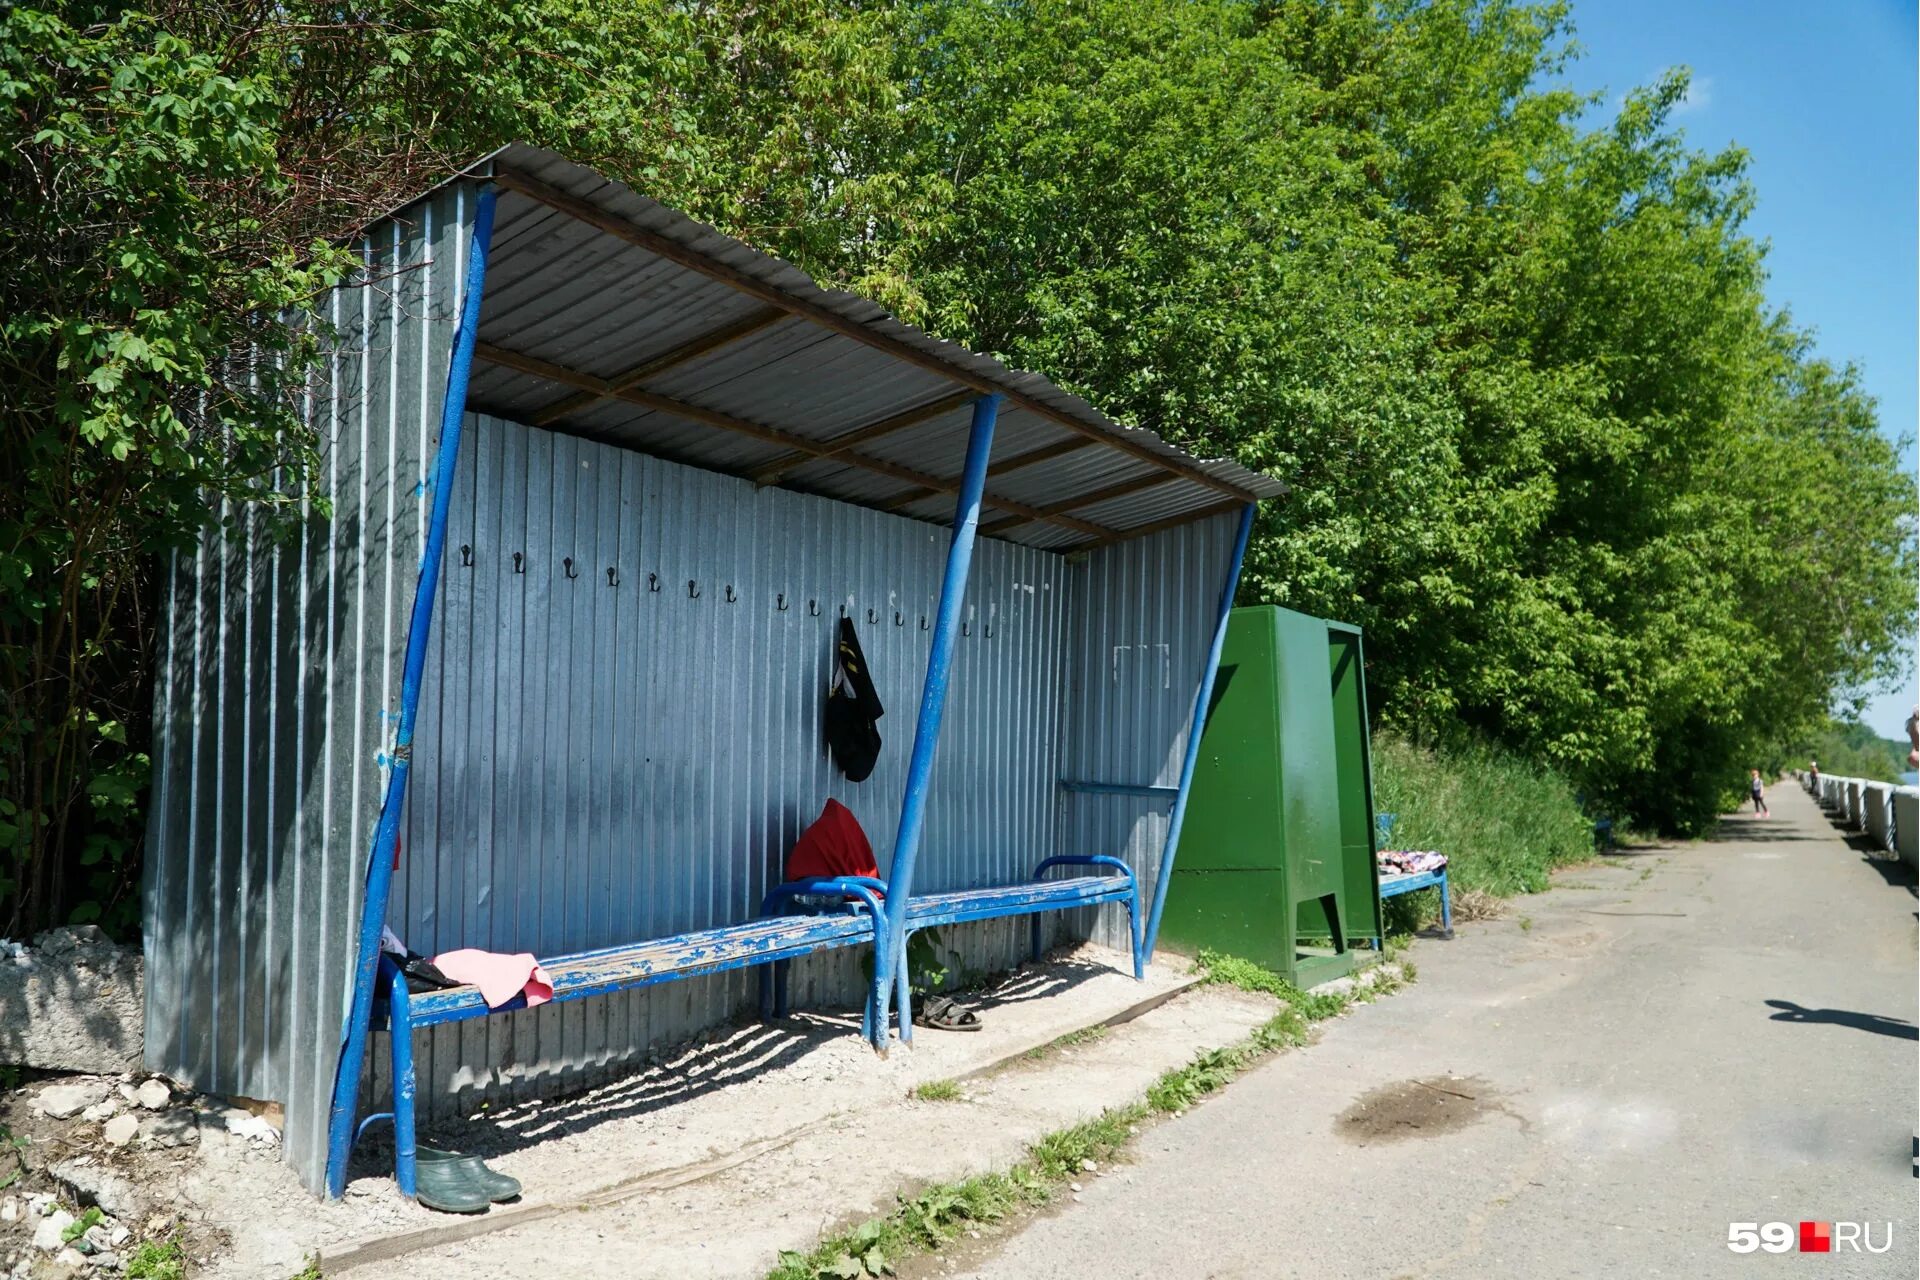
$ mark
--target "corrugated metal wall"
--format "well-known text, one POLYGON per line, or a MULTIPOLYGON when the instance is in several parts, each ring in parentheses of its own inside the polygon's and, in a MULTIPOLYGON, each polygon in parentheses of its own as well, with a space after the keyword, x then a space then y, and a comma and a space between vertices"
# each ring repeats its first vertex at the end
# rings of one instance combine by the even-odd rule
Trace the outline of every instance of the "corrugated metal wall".
MULTIPOLYGON (((405 848, 389 922, 423 953, 464 946, 555 955, 751 919, 798 835, 830 795, 852 808, 888 866, 935 606, 949 534, 937 526, 776 489, 493 418, 475 418, 463 446, 416 750, 405 848), (886 709, 880 765, 864 783, 848 783, 827 760, 819 721, 840 610, 854 619, 886 709)), ((1004 883, 1023 876, 1053 848, 1067 566, 1058 555, 987 541, 977 551, 919 869, 926 890, 1004 883)), ((424 1103, 441 1110, 470 1103, 477 1091, 509 1098, 585 1082, 671 1039, 730 1017, 756 996, 758 976, 749 972, 445 1028, 420 1051, 424 1103)), ((858 957, 817 964, 796 994, 843 1004, 858 997, 858 957)), ((966 968, 1004 967, 1013 930, 967 949, 966 968)))
MULTIPOLYGON (((738 480, 484 417, 462 447, 391 922, 420 951, 472 946, 553 954, 739 920, 752 914, 794 839, 830 794, 855 809, 887 868, 948 533, 935 526, 738 480), (881 764, 865 783, 847 784, 823 754, 818 717, 841 608, 855 619, 887 708, 881 764)), ((276 541, 256 515, 172 560, 155 726, 155 793, 147 859, 147 1064, 197 1088, 287 1103, 287 1157, 310 1187, 323 1179, 325 1124, 371 832, 385 787, 408 619, 428 508, 424 493, 464 264, 472 190, 457 185, 373 232, 363 246, 371 283, 338 291, 327 308, 339 339, 309 404, 326 446, 316 485, 335 513, 276 541)), ((1011 882, 1053 851, 1120 853, 1151 883, 1166 825, 1163 802, 1058 793, 1059 777, 1173 784, 1233 527, 1229 516, 1074 559, 988 539, 977 549, 917 880, 924 891, 1011 882)), ((427 1114, 587 1083, 751 1005, 757 979, 750 971, 436 1030, 418 1047, 427 1114)), ((997 970, 1024 954, 1024 923, 992 922, 943 932, 957 971, 997 970)), ((861 955, 842 950, 795 965, 795 1002, 848 1007, 861 997, 861 955)), ((385 1093, 384 1038, 375 1040, 369 1092, 385 1093)), ((1104 940, 1123 944, 1124 917, 1107 908, 1104 940)), ((1062 921, 1057 934, 1084 936, 1093 919, 1062 921)))
POLYGON ((324 449, 314 488, 333 505, 333 519, 312 518, 289 536, 274 536, 258 513, 239 517, 230 537, 210 530, 196 550, 176 554, 169 565, 154 731, 155 787, 145 863, 146 1063, 198 1089, 286 1102, 288 1157, 310 1187, 321 1183, 328 1095, 337 1057, 368 844, 386 782, 385 755, 398 711, 400 670, 426 515, 424 463, 435 443, 472 200, 469 189, 456 186, 371 231, 361 245, 369 281, 336 291, 321 312, 336 335, 307 403, 324 449))
MULTIPOLYGON (((1103 549, 1072 567, 1069 578, 1072 691, 1066 703, 1061 777, 1080 781, 1176 787, 1237 526, 1237 516, 1229 514, 1103 549)), ((1127 860, 1148 895, 1157 877, 1170 814, 1170 800, 1111 794, 1062 793, 1059 808, 1060 852, 1110 854, 1127 860)), ((1092 936, 1110 946, 1127 947, 1125 913, 1104 911, 1092 936)), ((1082 930, 1094 927, 1085 919, 1073 923, 1082 930)))

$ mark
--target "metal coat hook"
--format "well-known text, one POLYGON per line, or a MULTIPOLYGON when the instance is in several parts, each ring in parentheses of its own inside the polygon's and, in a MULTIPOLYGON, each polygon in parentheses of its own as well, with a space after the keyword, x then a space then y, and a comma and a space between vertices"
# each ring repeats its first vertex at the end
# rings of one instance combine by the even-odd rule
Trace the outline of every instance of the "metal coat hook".
POLYGON ((690 599, 698 599, 700 594, 695 580, 688 580, 688 594, 690 599))
POLYGON ((895 627, 904 626, 904 618, 902 613, 896 610, 894 614, 895 627))
POLYGON ((777 594, 776 606, 778 611, 784 612, 788 610, 790 606, 784 593, 777 594))
POLYGON ((817 617, 821 615, 817 600, 810 599, 808 603, 808 610, 809 616, 817 617))
POLYGON ((737 602, 738 597, 735 592, 733 585, 729 583, 726 585, 724 595, 725 602, 731 604, 737 602))
POLYGON ((565 576, 570 580, 576 579, 578 575, 574 567, 574 561, 572 557, 563 558, 563 565, 565 576))
POLYGON ((971 636, 971 620, 963 621, 961 634, 964 636, 971 636))
POLYGON ((867 619, 870 625, 876 624, 878 620, 877 612, 870 606, 867 610, 867 619))
POLYGON ((650 592, 656 593, 662 590, 658 573, 651 572, 647 575, 648 579, 648 588, 650 592))
POLYGON ((609 566, 606 571, 608 580, 609 588, 618 586, 617 571, 615 566, 609 566))
POLYGON ((473 563, 472 548, 470 544, 463 544, 460 549, 463 567, 471 567, 473 563))
POLYGON ((920 615, 920 630, 925 631, 929 630, 929 625, 926 615, 920 615))
POLYGON ((839 616, 844 619, 848 616, 847 606, 844 604, 839 605, 839 616))
POLYGON ((524 573, 524 557, 522 552, 515 551, 512 557, 514 568, 516 574, 524 573))

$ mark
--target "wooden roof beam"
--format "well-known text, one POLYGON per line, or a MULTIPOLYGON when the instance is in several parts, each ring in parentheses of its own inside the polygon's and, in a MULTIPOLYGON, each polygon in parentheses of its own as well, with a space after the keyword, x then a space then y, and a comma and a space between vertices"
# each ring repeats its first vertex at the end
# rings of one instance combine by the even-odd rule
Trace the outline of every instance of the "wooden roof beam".
MULTIPOLYGON (((475 355, 492 364, 596 394, 820 457, 831 454, 834 460, 935 492, 958 493, 959 483, 851 450, 834 451, 831 442, 816 441, 786 430, 744 420, 711 409, 632 388, 616 389, 606 380, 482 341, 476 344, 475 355)), ((982 500, 1005 511, 1062 526, 1101 540, 1118 536, 1121 531, 1066 515, 1050 515, 1035 507, 987 492, 982 500)))
POLYGON ((695 360, 760 331, 788 317, 788 313, 778 308, 763 308, 731 324, 682 344, 606 381, 607 392, 581 391, 533 414, 529 425, 546 427, 616 396, 620 391, 637 387, 648 378, 695 360))
MULTIPOLYGON (((1131 494, 1174 481, 1179 478, 1165 472, 1155 472, 1148 475, 1131 479, 1057 503, 1048 504, 1041 509, 1050 514, 1060 514, 1131 494)), ((981 527, 980 534, 995 535, 1029 522, 1031 518, 1023 516, 1011 516, 981 527)))
POLYGON ((812 461, 832 458, 852 447, 926 421, 969 404, 978 397, 973 391, 961 391, 825 440, 823 452, 811 453, 797 450, 777 458, 754 471, 752 477, 756 484, 774 484, 788 471, 812 461))
MULTIPOLYGON (((989 465, 988 476, 993 477, 1028 466, 1038 464, 1091 446, 1094 442, 1083 437, 1076 437, 1040 447, 989 465)), ((881 506, 887 510, 897 510, 939 493, 957 491, 953 489, 936 489, 918 488, 905 491, 888 499, 881 506)))

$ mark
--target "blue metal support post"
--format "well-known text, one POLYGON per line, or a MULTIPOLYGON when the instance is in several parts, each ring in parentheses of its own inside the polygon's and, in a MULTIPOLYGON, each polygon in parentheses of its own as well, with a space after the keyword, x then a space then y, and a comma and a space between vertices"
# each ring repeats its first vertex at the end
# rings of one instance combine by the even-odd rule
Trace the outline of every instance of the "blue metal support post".
MULTIPOLYGON (((888 1032, 890 983, 885 979, 891 965, 898 983, 908 982, 905 954, 906 911, 912 890, 914 864, 924 825, 927 792, 942 720, 960 614, 967 584, 991 446, 1001 396, 988 394, 975 401, 965 464, 961 481, 902 806, 887 881, 887 925, 875 956, 877 1005, 871 1022, 872 1044, 882 1048, 888 1032)), ((910 1024, 903 1018, 900 1031, 903 1042, 911 1039, 910 1024)))
POLYGON ((392 876, 393 859, 406 796, 414 723, 424 669, 478 327, 496 202, 496 190, 488 184, 479 191, 460 312, 444 396, 438 451, 431 480, 432 508, 417 588, 411 611, 397 726, 388 786, 371 844, 360 923, 350 1011, 343 1029, 343 1045, 335 1077, 329 1120, 326 1183, 328 1198, 339 1198, 344 1192, 347 1160, 354 1136, 354 1121, 392 876))
POLYGON ((387 993, 389 1035, 392 1075, 396 1183, 402 1196, 413 1200, 417 1194, 417 1152, 415 1110, 417 1083, 413 1059, 412 1028, 406 979, 398 963, 389 954, 380 957, 380 981, 387 993))
POLYGON ((1256 507, 1250 502, 1242 510, 1230 563, 1218 605, 1216 623, 1201 682, 1197 692, 1178 787, 1171 814, 1143 942, 1136 954, 1136 970, 1142 972, 1156 945, 1201 742, 1241 570, 1252 527, 1256 507))

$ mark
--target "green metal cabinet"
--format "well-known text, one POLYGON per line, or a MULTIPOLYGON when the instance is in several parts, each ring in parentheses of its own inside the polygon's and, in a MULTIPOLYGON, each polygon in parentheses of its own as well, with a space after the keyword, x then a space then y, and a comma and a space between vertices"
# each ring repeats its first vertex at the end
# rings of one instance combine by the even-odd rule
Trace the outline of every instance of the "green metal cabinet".
POLYGON ((1372 843, 1373 824, 1362 640, 1359 629, 1269 605, 1233 610, 1191 788, 1188 809, 1164 912, 1161 938, 1176 950, 1214 949, 1262 963, 1306 987, 1350 971, 1353 944, 1377 933, 1379 902, 1372 843))

